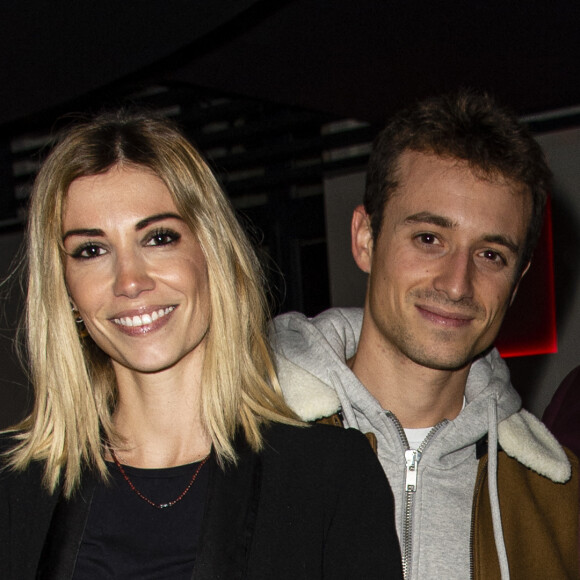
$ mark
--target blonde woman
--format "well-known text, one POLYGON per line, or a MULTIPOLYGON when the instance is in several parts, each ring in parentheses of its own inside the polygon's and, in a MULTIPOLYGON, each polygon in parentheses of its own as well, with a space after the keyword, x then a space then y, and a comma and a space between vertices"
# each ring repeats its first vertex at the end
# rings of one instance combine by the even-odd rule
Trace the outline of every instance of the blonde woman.
POLYGON ((369 446, 358 432, 301 424, 282 400, 265 334, 266 317, 261 274, 254 254, 215 178, 194 148, 170 123, 142 113, 119 112, 100 116, 69 129, 43 165, 33 190, 27 239, 28 281, 26 332, 35 404, 31 416, 2 436, 2 471, 0 477, 0 576, 4 579, 52 578, 227 579, 386 579, 401 578, 399 550, 394 526, 392 493, 369 446))

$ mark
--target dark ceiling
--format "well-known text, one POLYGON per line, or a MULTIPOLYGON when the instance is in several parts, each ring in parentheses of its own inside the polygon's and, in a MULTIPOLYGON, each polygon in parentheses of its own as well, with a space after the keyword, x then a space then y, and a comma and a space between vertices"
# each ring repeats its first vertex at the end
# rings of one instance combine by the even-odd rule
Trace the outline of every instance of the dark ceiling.
POLYGON ((49 2, 45 0, 8 0, 0 4, 0 126, 9 127, 35 117, 73 108, 80 102, 95 101, 127 88, 160 84, 190 85, 328 112, 333 115, 381 122, 392 110, 418 97, 462 86, 487 89, 522 115, 580 104, 580 3, 574 0, 527 1, 503 0, 410 0, 397 2, 382 0, 120 0, 49 2))

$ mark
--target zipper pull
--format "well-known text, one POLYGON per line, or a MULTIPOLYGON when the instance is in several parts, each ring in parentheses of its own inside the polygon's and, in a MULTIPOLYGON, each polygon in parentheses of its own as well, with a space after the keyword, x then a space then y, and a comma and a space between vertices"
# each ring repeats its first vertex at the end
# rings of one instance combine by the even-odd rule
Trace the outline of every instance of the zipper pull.
POLYGON ((421 456, 421 454, 418 450, 409 449, 405 451, 406 472, 405 489, 406 492, 415 492, 417 488, 417 469, 421 456))

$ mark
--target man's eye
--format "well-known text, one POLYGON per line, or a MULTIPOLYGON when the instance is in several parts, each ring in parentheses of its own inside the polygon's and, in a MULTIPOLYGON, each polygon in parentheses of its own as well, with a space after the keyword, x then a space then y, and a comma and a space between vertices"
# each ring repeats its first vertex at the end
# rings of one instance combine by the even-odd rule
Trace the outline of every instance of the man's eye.
POLYGON ((73 258, 80 259, 90 259, 98 257, 106 253, 106 250, 98 245, 94 244, 85 244, 77 249, 71 254, 73 258))
POLYGON ((154 232, 150 235, 149 239, 146 244, 148 246, 161 246, 170 244, 174 243, 180 239, 181 235, 176 232, 169 230, 159 230, 154 232))
POLYGON ((486 259, 490 261, 496 262, 505 264, 506 262, 503 256, 497 252, 493 250, 486 250, 482 252, 482 256, 486 259))
POLYGON ((431 245, 436 243, 438 238, 434 235, 429 233, 418 234, 417 238, 422 244, 431 245))

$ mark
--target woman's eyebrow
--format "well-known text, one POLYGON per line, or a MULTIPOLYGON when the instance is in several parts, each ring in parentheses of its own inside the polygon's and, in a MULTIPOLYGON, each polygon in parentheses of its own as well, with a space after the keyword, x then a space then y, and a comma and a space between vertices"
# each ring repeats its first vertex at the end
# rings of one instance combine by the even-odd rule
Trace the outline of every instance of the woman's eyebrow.
POLYGON ((63 235, 62 239, 63 243, 70 237, 74 236, 95 237, 102 237, 105 235, 103 230, 99 229, 74 229, 68 231, 63 235))
POLYGON ((183 221, 182 217, 175 213, 170 212, 166 213, 156 214, 155 215, 145 218, 137 223, 135 227, 136 231, 138 231, 147 227, 151 224, 160 221, 173 218, 178 220, 183 221))
MULTIPOLYGON (((167 213, 157 214, 150 216, 139 221, 135 226, 135 230, 139 231, 145 228, 151 224, 166 219, 177 219, 183 222, 183 218, 179 215, 168 211, 167 213)), ((95 237, 104 237, 105 235, 104 230, 93 228, 80 228, 67 231, 63 236, 62 241, 65 242, 67 238, 74 236, 95 237)))

